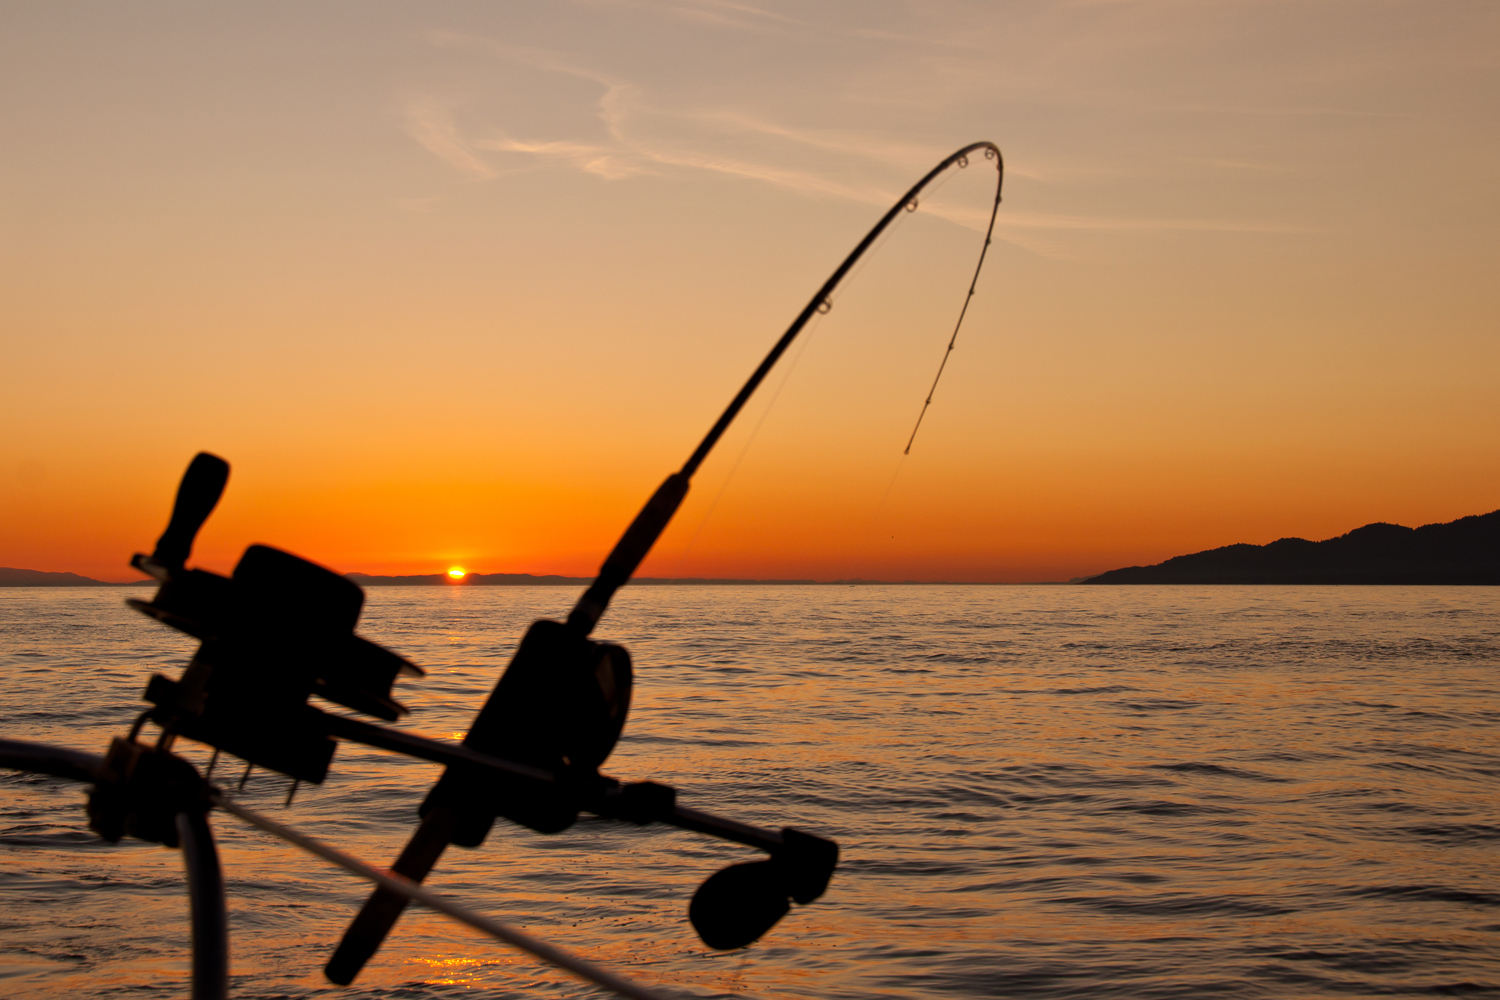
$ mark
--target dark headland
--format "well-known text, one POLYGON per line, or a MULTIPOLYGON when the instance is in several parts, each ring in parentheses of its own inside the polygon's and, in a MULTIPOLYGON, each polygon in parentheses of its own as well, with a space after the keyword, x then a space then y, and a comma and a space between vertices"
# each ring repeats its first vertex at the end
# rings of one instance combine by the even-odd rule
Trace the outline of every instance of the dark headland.
POLYGON ((1500 585, 1500 514, 1499 510, 1439 524, 1430 524, 1415 529, 1387 523, 1368 524, 1337 537, 1315 542, 1299 538, 1283 538, 1265 545, 1237 544, 1177 557, 1152 566, 1115 569, 1078 582, 1093 584, 1413 584, 1500 585))
POLYGON ((112 586, 104 582, 69 572, 52 572, 6 567, 0 567, 0 587, 8 586, 27 587, 89 587, 112 586))

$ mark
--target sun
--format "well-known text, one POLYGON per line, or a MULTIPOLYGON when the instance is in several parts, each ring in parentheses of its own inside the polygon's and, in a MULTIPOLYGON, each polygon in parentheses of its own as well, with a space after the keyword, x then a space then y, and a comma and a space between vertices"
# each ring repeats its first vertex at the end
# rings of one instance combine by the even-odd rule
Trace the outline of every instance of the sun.
POLYGON ((464 579, 468 573, 463 568, 455 567, 447 570, 447 576, 454 581, 458 581, 464 579))

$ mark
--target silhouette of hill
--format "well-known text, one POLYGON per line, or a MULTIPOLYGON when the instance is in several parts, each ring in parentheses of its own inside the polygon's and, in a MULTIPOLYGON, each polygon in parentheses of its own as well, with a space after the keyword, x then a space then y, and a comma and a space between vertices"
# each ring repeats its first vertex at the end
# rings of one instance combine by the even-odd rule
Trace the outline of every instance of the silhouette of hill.
POLYGON ((1286 537, 1265 545, 1237 544, 1177 557, 1152 566, 1116 569, 1079 581, 1096 584, 1500 584, 1500 514, 1500 510, 1443 523, 1426 525, 1415 529, 1387 523, 1368 524, 1338 537, 1316 542, 1286 537))
POLYGON ((68 587, 91 586, 115 586, 117 585, 67 572, 50 572, 4 567, 0 567, 0 587, 68 587))

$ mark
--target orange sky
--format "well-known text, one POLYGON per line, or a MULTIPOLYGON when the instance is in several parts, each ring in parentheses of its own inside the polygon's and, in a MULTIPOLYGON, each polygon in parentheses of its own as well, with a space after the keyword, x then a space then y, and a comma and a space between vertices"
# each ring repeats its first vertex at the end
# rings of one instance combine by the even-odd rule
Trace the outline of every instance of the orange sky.
POLYGON ((198 561, 227 571, 248 542, 277 544, 346 572, 591 572, 644 498, 683 458, 804 301, 898 192, 954 147, 986 137, 1005 149, 1008 175, 995 246, 958 349, 910 459, 899 457, 973 266, 987 178, 967 170, 903 225, 819 327, 762 423, 780 373, 707 465, 647 575, 1009 580, 1058 580, 1231 542, 1329 536, 1376 519, 1416 525, 1500 508, 1497 370, 1500 8, 1481 2, 769 4, 590 2, 203 7, 12 3, 0 15, 0 268, 0 564, 129 580, 128 554, 149 548, 164 524, 178 474, 199 448, 234 464, 228 494, 199 541, 198 561))

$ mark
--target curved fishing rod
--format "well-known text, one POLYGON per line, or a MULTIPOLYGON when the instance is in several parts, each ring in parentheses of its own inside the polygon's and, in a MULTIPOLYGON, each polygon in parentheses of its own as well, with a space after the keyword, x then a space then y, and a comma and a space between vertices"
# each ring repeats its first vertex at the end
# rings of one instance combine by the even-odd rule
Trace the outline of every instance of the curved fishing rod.
POLYGON ((250 546, 230 577, 186 567, 194 539, 228 483, 229 463, 205 452, 195 457, 181 481, 168 526, 151 555, 137 554, 131 564, 161 584, 153 600, 126 603, 203 643, 178 681, 154 674, 144 696, 153 706, 138 717, 127 738, 113 740, 107 757, 0 738, 0 765, 90 782, 89 826, 110 842, 127 835, 182 848, 188 877, 193 948, 193 1000, 222 1000, 228 985, 228 945, 223 876, 206 814, 214 805, 375 882, 377 886, 324 969, 330 981, 348 985, 378 948, 408 902, 421 902, 634 1000, 656 1000, 649 990, 419 888, 448 844, 477 848, 500 816, 545 834, 571 827, 581 810, 640 825, 661 822, 754 847, 770 857, 729 866, 704 881, 689 904, 688 919, 706 945, 721 951, 757 941, 788 912, 792 901, 805 906, 822 896, 838 862, 837 843, 795 828, 763 829, 677 804, 675 788, 649 781, 624 784, 597 771, 616 744, 628 712, 633 673, 628 650, 586 639, 616 590, 627 581, 681 505, 692 476, 812 315, 828 310, 834 290, 902 211, 916 211, 920 194, 939 175, 981 149, 999 173, 985 244, 937 378, 953 347, 990 244, 1004 177, 999 148, 981 141, 948 156, 904 194, 836 269, 769 352, 679 471, 669 476, 630 525, 564 624, 547 620, 534 623, 459 747, 324 711, 308 702, 313 695, 391 723, 407 711, 390 697, 397 674, 422 674, 413 663, 353 633, 365 598, 357 584, 323 567, 269 546, 250 546), (440 763, 446 769, 418 811, 422 821, 388 875, 233 803, 171 749, 180 736, 231 753, 246 761, 300 781, 323 782, 338 740, 349 740, 440 763), (154 749, 136 740, 148 719, 162 728, 154 749))
MULTIPOLYGON (((922 190, 952 165, 967 166, 970 154, 981 151, 999 173, 985 246, 990 243, 1003 180, 1003 160, 995 144, 981 141, 964 147, 942 160, 892 206, 818 290, 745 383, 679 471, 669 475, 636 516, 564 623, 544 620, 533 623, 463 740, 463 747, 484 757, 546 769, 556 777, 549 788, 521 786, 494 771, 477 770, 462 762, 450 763, 419 809, 421 821, 390 870, 419 885, 451 844, 476 849, 500 816, 540 832, 553 834, 573 824, 580 809, 671 823, 755 846, 771 855, 768 860, 730 866, 702 883, 689 908, 689 920, 705 944, 720 951, 743 946, 759 938, 787 912, 792 900, 803 906, 821 897, 838 861, 836 842, 788 827, 778 835, 675 807, 675 789, 650 782, 636 784, 636 793, 657 803, 641 809, 591 805, 587 786, 605 780, 597 770, 612 750, 626 720, 633 686, 633 666, 625 648, 588 639, 616 590, 625 584, 668 524, 686 495, 691 477, 812 316, 829 309, 833 292, 900 213, 916 210, 922 190)), ((381 886, 368 898, 325 967, 325 976, 337 984, 349 985, 389 934, 409 900, 381 886)))
POLYGON ((966 168, 969 154, 982 150, 985 159, 994 161, 997 169, 997 186, 983 246, 960 315, 905 451, 909 450, 957 339, 991 241, 1003 184, 1003 158, 996 144, 981 140, 952 153, 912 186, 885 214, 823 284, 762 361, 678 472, 669 476, 647 502, 606 559, 598 575, 569 614, 568 626, 586 637, 601 618, 614 592, 626 583, 669 523, 686 495, 691 478, 767 375, 812 317, 831 308, 831 295, 858 261, 902 211, 916 211, 921 193, 931 181, 955 164, 966 168))

